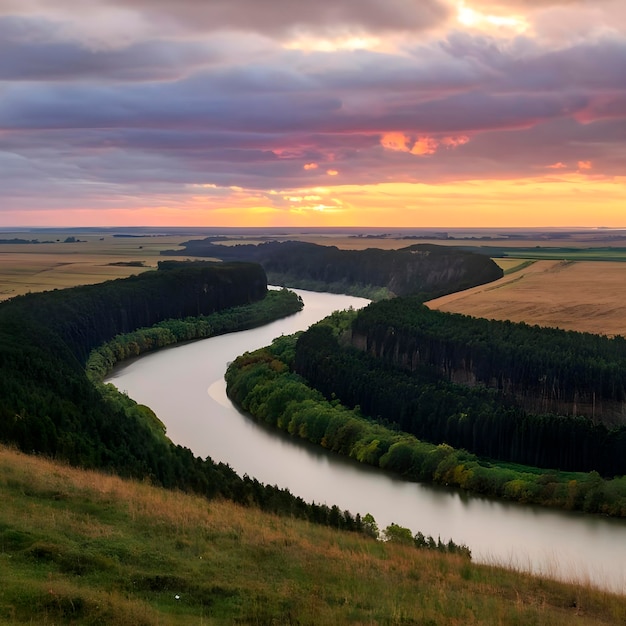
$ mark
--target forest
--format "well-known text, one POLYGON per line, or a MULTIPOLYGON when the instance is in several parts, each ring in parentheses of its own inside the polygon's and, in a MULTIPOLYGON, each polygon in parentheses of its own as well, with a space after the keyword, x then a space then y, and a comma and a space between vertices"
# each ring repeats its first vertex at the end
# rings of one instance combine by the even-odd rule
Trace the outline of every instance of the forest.
POLYGON ((210 239, 185 241, 183 250, 161 252, 168 255, 188 255, 217 258, 227 261, 250 261, 260 263, 264 268, 271 283, 317 291, 327 291, 361 296, 376 300, 386 297, 416 294, 432 298, 487 283, 502 277, 502 270, 487 256, 448 247, 429 244, 417 244, 397 250, 371 248, 364 250, 343 250, 333 246, 325 246, 299 241, 271 241, 257 245, 243 244, 230 246, 220 245, 210 239))
POLYGON ((416 298, 399 298, 370 305, 357 313, 339 338, 323 325, 312 327, 298 340, 294 369, 327 397, 336 397, 349 406, 359 406, 366 415, 381 420, 428 442, 446 444, 492 459, 555 470, 596 472, 607 477, 626 474, 626 427, 622 424, 625 395, 623 374, 626 364, 626 341, 621 337, 609 337, 431 311, 416 298))
MULTIPOLYGON (((327 396, 294 370, 301 342, 317 341, 330 345, 345 329, 354 313, 337 314, 313 327, 315 334, 305 333, 275 340, 271 346, 239 357, 229 367, 226 375, 228 396, 240 407, 261 422, 363 463, 396 473, 407 479, 461 488, 478 494, 521 502, 621 517, 626 517, 626 477, 604 478, 597 472, 570 472, 495 461, 445 443, 433 443, 401 430, 398 424, 390 420, 368 416, 360 405, 349 406, 335 391, 327 396)), ((384 375, 379 385, 375 380, 382 372, 378 370, 357 385, 371 383, 376 391, 391 380, 384 375)), ((334 366, 325 345, 318 352, 327 354, 319 369, 334 366)), ((364 372, 358 368, 350 378, 356 382, 364 372)))
POLYGON ((360 518, 330 506, 307 503, 286 490, 262 484, 250 477, 239 477, 228 465, 197 457, 188 449, 174 444, 166 436, 164 427, 149 408, 138 404, 111 386, 102 384, 102 378, 117 361, 170 343, 253 327, 298 311, 303 306, 297 295, 287 290, 267 292, 265 271, 255 263, 183 263, 165 262, 155 271, 96 285, 19 296, 0 305, 0 441, 32 454, 39 454, 85 468, 102 469, 124 476, 145 479, 163 487, 198 493, 211 498, 220 497, 267 510, 366 533, 360 518))
POLYGON ((400 298, 389 302, 381 302, 368 307, 357 316, 352 327, 352 345, 395 365, 411 370, 425 366, 449 381, 498 389, 503 399, 532 411, 585 416, 612 425, 622 425, 626 418, 626 382, 623 375, 626 364, 626 340, 620 336, 610 338, 605 336, 460 315, 431 310, 416 298, 400 298))

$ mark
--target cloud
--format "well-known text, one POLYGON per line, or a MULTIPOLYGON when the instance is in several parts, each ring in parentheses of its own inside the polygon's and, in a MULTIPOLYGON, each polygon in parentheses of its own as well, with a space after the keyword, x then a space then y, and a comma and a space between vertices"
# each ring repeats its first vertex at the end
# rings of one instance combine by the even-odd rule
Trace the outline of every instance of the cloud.
POLYGON ((57 41, 48 37, 33 37, 33 33, 49 33, 51 29, 46 29, 44 24, 35 20, 16 20, 8 18, 0 18, 0 81, 51 81, 90 78, 100 81, 107 80, 141 81, 168 80, 183 77, 193 69, 216 62, 220 59, 219 53, 199 43, 185 42, 144 41, 131 44, 118 49, 91 49, 77 41, 57 41), (34 30, 24 32, 30 23, 34 30))
POLYGON ((389 150, 404 152, 419 156, 435 154, 440 147, 450 149, 463 145, 469 141, 469 137, 465 136, 445 136, 440 138, 425 136, 417 137, 413 139, 409 136, 399 132, 384 133, 380 141, 381 145, 385 148, 389 150))
POLYGON ((389 133, 385 133, 381 138, 381 144, 385 149, 400 151, 410 151, 409 145, 410 138, 403 133, 399 132, 391 132, 389 133))
POLYGON ((378 0, 318 0, 314 2, 299 2, 292 0, 212 0, 204 2, 197 0, 83 0, 78 8, 74 0, 50 0, 46 3, 40 3, 35 0, 24 0, 20 3, 5 0, 4 12, 17 11, 24 13, 31 11, 45 11, 84 20, 91 15, 114 9, 118 12, 118 20, 131 14, 158 31, 198 32, 233 31, 260 33, 272 37, 285 38, 300 33, 330 34, 408 32, 422 31, 444 23, 451 13, 451 8, 445 0, 388 0, 383 3, 378 0))
MULTIPOLYGON (((471 6, 484 12, 497 13, 508 11, 516 10, 520 11, 525 10, 534 9, 538 10, 553 6, 584 5, 588 0, 509 0, 505 3, 495 0, 470 0, 471 6)), ((601 2, 603 0, 596 0, 601 2)))
POLYGON ((449 10, 444 2, 437 0, 421 0, 418 4, 412 0, 388 0, 382 4, 379 0, 318 0, 314 2, 295 2, 291 0, 274 0, 263 2, 256 0, 213 0, 206 2, 190 0, 107 0, 110 3, 141 11, 149 10, 156 19, 166 18, 210 30, 235 30, 260 32, 273 36, 283 36, 297 31, 330 32, 354 31, 358 32, 413 31, 430 28, 442 22, 447 16, 449 10))
POLYGON ((437 140, 429 137, 422 137, 417 139, 410 151, 411 154, 416 155, 429 155, 434 154, 437 150, 439 144, 437 140))
MULTIPOLYGON (((92 45, 73 31, 82 18, 83 4, 71 29, 62 12, 52 17, 31 13, 35 0, 22 0, 22 16, 0 18, 0 203, 20 202, 29 193, 44 203, 64 196, 71 204, 87 197, 101 203, 114 193, 132 199, 149 191, 166 199, 201 193, 217 199, 233 186, 267 195, 273 189, 410 182, 436 183, 536 175, 561 177, 592 164, 594 176, 619 176, 626 168, 626 37, 611 34, 555 45, 529 35, 512 38, 454 31, 441 38, 390 39, 394 44, 378 50, 311 52, 283 48, 280 41, 231 31, 253 27, 261 2, 168 3, 164 1, 89 3, 103 12, 116 8, 103 23, 112 24, 126 11, 137 22, 142 14, 154 26, 131 40, 92 45)), ((424 28, 442 18, 439 3, 347 1, 333 4, 325 0, 316 4, 268 2, 259 30, 274 38, 291 36, 298 29, 346 29, 383 31, 424 28)), ((288 197, 317 194, 289 192, 288 197)))

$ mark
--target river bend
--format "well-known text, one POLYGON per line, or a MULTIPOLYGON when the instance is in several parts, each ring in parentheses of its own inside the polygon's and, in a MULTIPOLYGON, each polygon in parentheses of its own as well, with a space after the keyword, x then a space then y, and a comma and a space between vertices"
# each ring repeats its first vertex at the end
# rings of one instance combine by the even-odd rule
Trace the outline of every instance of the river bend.
POLYGON ((121 365, 107 379, 138 402, 150 406, 167 427, 168 436, 176 443, 190 448, 196 455, 227 463, 240 475, 248 474, 262 482, 285 488, 308 501, 337 505, 354 513, 372 513, 381 529, 393 522, 428 535, 469 545, 475 561, 504 564, 566 580, 577 580, 626 594, 626 521, 490 500, 436 487, 403 481, 374 468, 362 465, 276 431, 270 431, 239 412, 226 396, 224 374, 228 363, 241 354, 268 345, 275 337, 305 329, 334 310, 363 307, 368 301, 348 296, 295 290, 303 297, 305 308, 300 313, 259 328, 170 347, 121 365))

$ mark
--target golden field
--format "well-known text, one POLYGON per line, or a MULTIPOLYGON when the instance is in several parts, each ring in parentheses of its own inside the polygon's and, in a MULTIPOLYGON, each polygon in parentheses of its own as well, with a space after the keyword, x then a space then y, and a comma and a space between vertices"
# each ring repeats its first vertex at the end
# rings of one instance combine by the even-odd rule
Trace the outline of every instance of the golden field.
MULTIPOLYGON (((110 234, 78 234, 69 233, 54 234, 55 243, 19 244, 0 244, 0 300, 27 293, 96 283, 111 279, 127 277, 156 267, 158 261, 164 258, 159 256, 161 250, 180 249, 179 243, 193 237, 179 236, 114 237, 110 234), (143 267, 110 265, 120 263, 141 262, 143 267), (65 238, 72 235, 81 241, 72 243, 64 243, 65 238)), ((49 233, 0 233, 1 238, 39 239, 44 242, 52 237, 49 233)))
POLYGON ((511 272, 498 281, 430 301, 428 305, 433 309, 501 320, 507 320, 612 336, 617 335, 626 336, 626 301, 624 297, 624 286, 626 282, 626 264, 617 262, 598 262, 536 261, 525 267, 521 260, 505 259, 502 266, 505 270, 520 266, 520 270, 511 272))

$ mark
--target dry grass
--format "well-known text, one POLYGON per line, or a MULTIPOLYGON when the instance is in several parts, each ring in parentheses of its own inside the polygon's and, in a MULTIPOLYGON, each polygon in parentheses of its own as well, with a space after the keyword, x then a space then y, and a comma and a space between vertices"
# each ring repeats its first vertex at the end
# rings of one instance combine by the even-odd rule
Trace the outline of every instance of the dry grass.
POLYGON ((431 308, 481 317, 503 320, 522 321, 526 323, 601 334, 626 336, 626 301, 623 295, 626 282, 626 263, 538 261, 518 272, 509 274, 498 281, 434 300, 428 303, 431 308))
POLYGON ((568 625, 574 618, 579 625, 625 623, 626 598, 581 585, 567 585, 501 568, 473 564, 463 558, 389 544, 287 518, 273 516, 225 502, 216 502, 94 472, 84 472, 0 447, 0 495, 5 502, 0 510, 0 572, 6 583, 0 587, 0 624, 30 623, 203 624, 523 624, 568 625))

